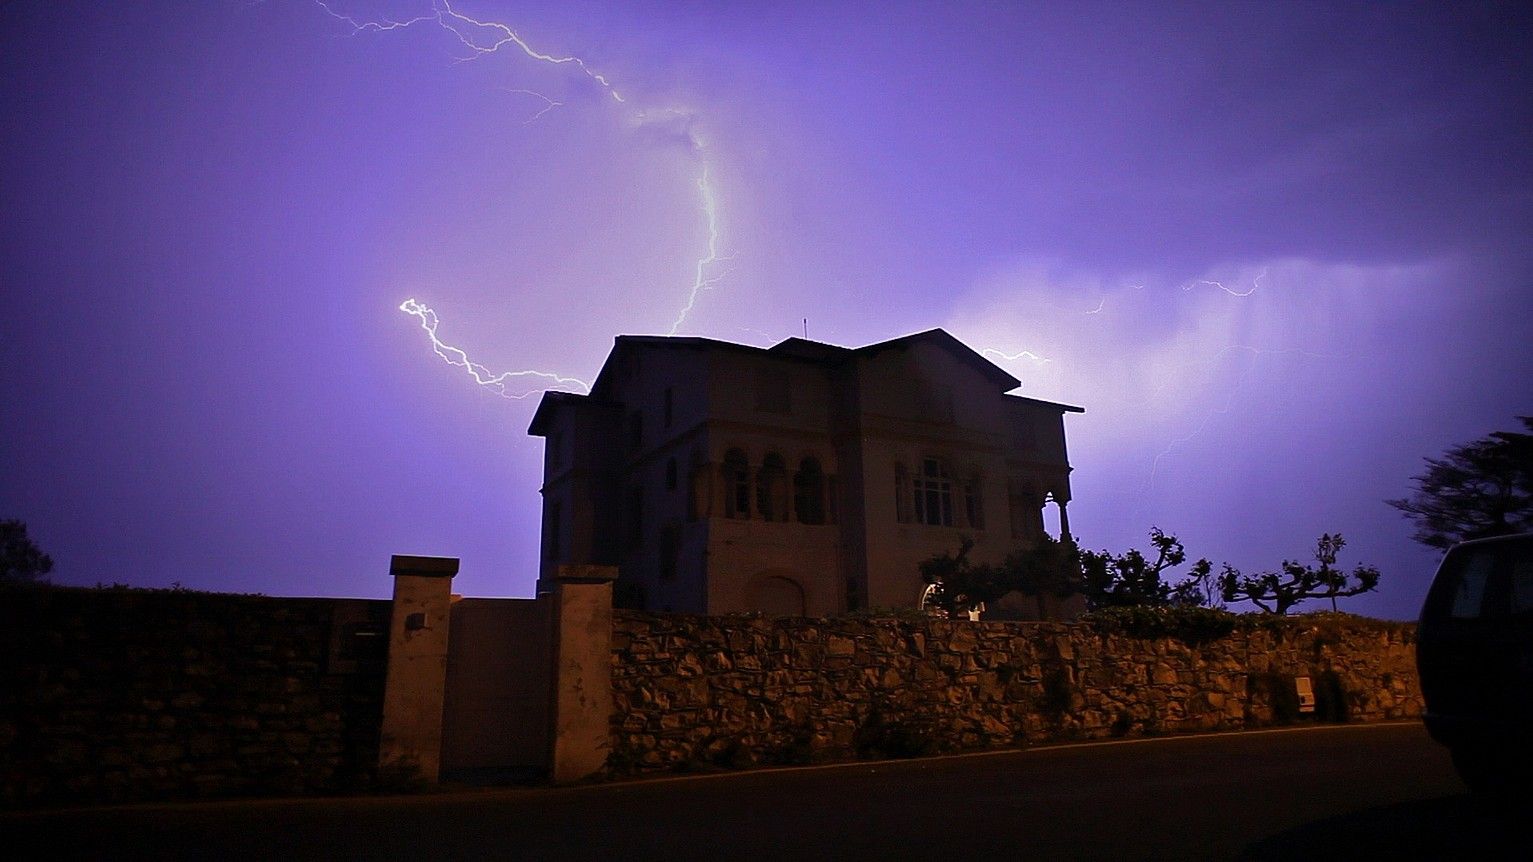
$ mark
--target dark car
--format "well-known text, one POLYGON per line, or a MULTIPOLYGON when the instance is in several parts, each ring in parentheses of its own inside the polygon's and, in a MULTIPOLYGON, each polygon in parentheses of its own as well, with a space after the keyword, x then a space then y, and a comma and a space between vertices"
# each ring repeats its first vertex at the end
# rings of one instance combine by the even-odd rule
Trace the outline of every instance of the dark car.
POLYGON ((1426 708, 1424 720, 1431 737, 1449 748, 1457 771, 1471 790, 1478 792, 1527 794, 1533 783, 1533 640, 1533 533, 1469 541, 1455 546, 1446 554, 1427 596, 1418 629, 1417 661, 1426 708))

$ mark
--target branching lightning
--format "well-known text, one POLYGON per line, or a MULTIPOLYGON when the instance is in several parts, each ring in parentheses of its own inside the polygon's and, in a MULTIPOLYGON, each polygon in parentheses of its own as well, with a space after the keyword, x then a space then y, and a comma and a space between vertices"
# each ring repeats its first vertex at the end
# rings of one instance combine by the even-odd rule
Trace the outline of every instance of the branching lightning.
POLYGON ((508 45, 513 46, 528 57, 543 62, 556 65, 572 64, 601 86, 618 102, 625 101, 604 75, 594 72, 581 57, 573 56, 556 56, 536 50, 509 26, 499 22, 484 21, 462 14, 452 7, 450 0, 432 0, 432 12, 403 20, 386 19, 362 20, 336 11, 328 0, 313 0, 316 4, 331 16, 350 25, 354 33, 398 30, 433 21, 456 38, 471 53, 458 59, 465 61, 496 53, 508 45), (490 37, 487 42, 478 39, 475 35, 487 31, 490 37))
MULTIPOLYGON (((1142 492, 1148 494, 1153 488, 1160 464, 1165 458, 1175 455, 1178 447, 1190 442, 1201 434, 1215 416, 1228 414, 1236 397, 1251 376, 1257 358, 1266 355, 1298 355, 1313 359, 1330 360, 1347 360, 1355 357, 1350 354, 1325 354, 1298 348, 1261 348, 1244 345, 1227 345, 1205 360, 1184 364, 1184 368, 1193 365, 1212 365, 1231 352, 1240 351, 1249 355, 1250 359, 1239 372, 1235 384, 1227 391, 1222 405, 1206 414, 1190 432, 1169 442, 1154 458, 1142 492)), ((1167 385, 1163 383, 1155 389, 1156 394, 1167 385)))
MULTIPOLYGON (((461 62, 471 61, 508 48, 542 63, 575 66, 619 103, 627 102, 606 76, 593 70, 583 58, 573 55, 559 56, 536 49, 508 24, 474 18, 455 9, 450 0, 431 0, 431 11, 409 18, 360 19, 336 9, 332 0, 312 0, 324 13, 351 26, 352 34, 395 31, 433 22, 452 35, 468 54, 457 59, 461 62)), ((686 301, 666 334, 675 336, 697 304, 701 292, 711 289, 724 275, 713 268, 726 258, 720 256, 719 207, 704 143, 689 129, 686 134, 690 150, 702 165, 696 184, 706 221, 707 236, 706 253, 696 261, 694 278, 686 301)), ((532 378, 551 381, 550 386, 584 382, 577 379, 540 371, 521 371, 492 375, 460 350, 441 343, 436 336, 437 317, 432 310, 410 298, 399 309, 422 319, 422 326, 430 335, 434 351, 450 363, 466 368, 478 383, 509 397, 521 398, 538 389, 511 395, 506 386, 508 379, 532 378)), ((542 100, 545 105, 523 123, 529 125, 564 103, 532 90, 505 88, 507 92, 529 95, 542 100)), ((647 118, 642 110, 635 115, 642 124, 647 118)))
POLYGON ((543 101, 545 106, 523 122, 523 126, 530 125, 553 109, 564 105, 564 103, 550 98, 542 93, 527 89, 502 88, 506 93, 530 95, 543 101))
POLYGON ((406 300, 399 306, 399 310, 419 319, 421 327, 428 335, 434 352, 450 365, 464 368, 476 383, 504 397, 520 400, 532 394, 554 386, 577 385, 589 393, 590 384, 580 379, 546 371, 524 370, 494 374, 484 366, 469 359, 464 351, 441 341, 438 336, 439 318, 435 311, 412 298, 406 300), (528 383, 526 387, 516 387, 516 383, 528 383), (538 381, 546 384, 539 387, 538 381))

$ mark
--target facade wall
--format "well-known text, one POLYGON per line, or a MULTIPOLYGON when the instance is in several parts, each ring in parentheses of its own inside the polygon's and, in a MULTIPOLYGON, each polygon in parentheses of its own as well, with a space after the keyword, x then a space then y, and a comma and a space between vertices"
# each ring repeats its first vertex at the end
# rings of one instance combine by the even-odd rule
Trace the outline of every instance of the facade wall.
MULTIPOLYGON (((975 543, 970 557, 977 562, 998 563, 1020 544, 1042 532, 1043 493, 1019 500, 1010 491, 1019 475, 1028 477, 1036 487, 1048 484, 1041 469, 1066 475, 1069 469, 1062 456, 1063 422, 1058 411, 1016 411, 1012 405, 1024 402, 997 394, 993 382, 939 347, 917 344, 906 350, 881 352, 859 364, 860 451, 869 607, 908 607, 915 603, 923 588, 917 564, 939 553, 956 551, 965 536, 975 543), (949 473, 952 526, 923 523, 908 510, 909 483, 917 480, 928 458, 938 459, 949 473), (1008 456, 1017 437, 1060 441, 1058 462, 1045 465, 1020 464, 1008 456), (978 478, 980 527, 968 521, 964 495, 966 481, 978 478), (1033 527, 1029 533, 1014 532, 1012 506, 1027 507, 1019 519, 1033 527), (903 468, 907 479, 896 494, 896 464, 903 468), (1018 423, 1026 423, 1026 435, 1019 434, 1018 423)), ((1040 459, 1054 456, 1053 449, 1039 452, 1040 459)))
POLYGON ((0 802, 11 805, 255 794, 329 793, 372 786, 376 776, 390 603, 383 601, 272 598, 183 592, 34 588, 6 590, 0 601, 0 745, 0 802))
POLYGON ((1105 633, 1087 624, 954 622, 931 619, 791 619, 754 616, 710 617, 619 612, 615 618, 612 649, 613 710, 611 772, 628 773, 709 765, 730 767, 1006 747, 1053 740, 1247 728, 1300 721, 1372 721, 1416 717, 1423 708, 1414 663, 1414 626, 1335 615, 1294 618, 1251 627, 1202 644, 1105 633), (1313 716, 1298 714, 1294 676, 1311 676, 1318 702, 1313 716))
MULTIPOLYGON (((912 607, 923 593, 918 563, 973 538, 975 560, 995 562, 1043 532, 1042 506, 1068 500, 1068 464, 1064 461, 1062 407, 1006 396, 998 390, 1011 378, 962 358, 944 334, 856 352, 800 341, 770 351, 702 340, 620 339, 589 397, 550 394, 534 423, 534 433, 591 447, 565 472, 552 460, 545 487, 545 515, 560 538, 544 542, 543 578, 561 563, 615 564, 621 569, 616 588, 619 606, 668 611, 720 613, 761 610, 790 615, 822 615, 869 607, 912 607), (928 457, 938 457, 950 470, 951 524, 933 525, 896 510, 896 465, 917 474, 928 457), (818 464, 824 483, 825 524, 803 524, 797 518, 793 478, 807 458, 818 464), (782 461, 784 492, 771 518, 760 512, 761 474, 769 457, 782 461), (743 454, 748 473, 748 514, 736 513, 724 465, 732 452, 743 454), (963 486, 976 476, 982 524, 967 520, 963 486), (605 436, 582 427, 602 423, 605 436)), ((911 487, 902 486, 908 509, 911 487)))

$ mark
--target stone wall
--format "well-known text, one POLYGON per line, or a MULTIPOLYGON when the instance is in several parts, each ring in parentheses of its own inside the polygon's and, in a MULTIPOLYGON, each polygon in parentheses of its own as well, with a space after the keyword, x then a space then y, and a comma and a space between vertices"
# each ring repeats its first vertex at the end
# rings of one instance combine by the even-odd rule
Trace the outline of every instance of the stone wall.
POLYGON ((374 782, 387 641, 388 601, 274 598, 189 592, 110 589, 24 588, 0 592, 0 804, 13 805, 254 794, 333 792, 370 786, 374 782))
POLYGON ((619 773, 912 755, 1021 745, 1040 741, 1243 728, 1303 721, 1382 720, 1417 716, 1422 709, 1414 662, 1414 626, 1339 615, 1316 615, 1281 621, 1245 622, 1225 636, 1201 643, 1113 634, 1088 623, 974 623, 927 619, 815 619, 665 615, 620 611, 614 620, 612 749, 608 771, 619 773), (1294 676, 1311 676, 1318 702, 1315 715, 1299 714, 1294 676))

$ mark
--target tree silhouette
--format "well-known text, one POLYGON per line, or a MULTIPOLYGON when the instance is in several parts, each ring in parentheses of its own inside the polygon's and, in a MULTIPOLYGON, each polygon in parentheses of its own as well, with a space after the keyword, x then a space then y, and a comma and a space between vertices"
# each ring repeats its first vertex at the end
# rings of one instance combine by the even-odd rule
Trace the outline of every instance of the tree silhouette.
MULTIPOLYGON (((1412 497, 1385 501, 1416 522, 1415 540, 1432 548, 1446 548, 1461 541, 1533 530, 1533 434, 1505 431, 1450 448, 1441 459, 1427 458, 1428 470, 1412 478, 1417 488, 1412 497)), ((1517 417, 1527 431, 1533 432, 1533 417, 1517 417)))
POLYGON ((1218 579, 1224 601, 1248 600, 1268 613, 1285 614, 1301 601, 1312 598, 1330 598, 1334 611, 1336 598, 1353 596, 1376 589, 1381 573, 1372 566, 1357 566, 1350 575, 1335 566, 1336 555, 1347 544, 1340 534, 1324 534, 1317 542, 1315 558, 1320 565, 1316 567, 1285 559, 1281 573, 1267 572, 1246 576, 1227 564, 1218 579))
POLYGON ((1044 615, 1043 595, 1048 594, 1063 597, 1079 592, 1081 587, 1079 553, 1071 542, 1056 540, 1046 535, 1037 538, 1030 547, 1014 551, 999 565, 973 563, 967 558, 975 543, 965 536, 956 554, 944 552, 921 562, 919 568, 924 582, 933 587, 926 601, 951 618, 957 618, 982 604, 991 603, 1012 592, 1019 592, 1037 598, 1040 618, 1044 615))
POLYGON ((1204 558, 1193 563, 1189 578, 1176 584, 1169 583, 1164 576, 1167 571, 1186 562, 1186 554, 1182 544, 1175 536, 1166 534, 1158 528, 1152 528, 1150 534, 1156 555, 1153 563, 1136 548, 1118 556, 1105 551, 1098 552, 1082 551, 1081 556, 1085 593, 1089 607, 1094 610, 1107 607, 1190 605, 1212 604, 1214 598, 1209 579, 1211 564, 1204 558))
POLYGON ((20 520, 0 520, 0 583, 31 583, 43 578, 52 570, 53 563, 50 557, 42 552, 27 536, 26 525, 20 520))

